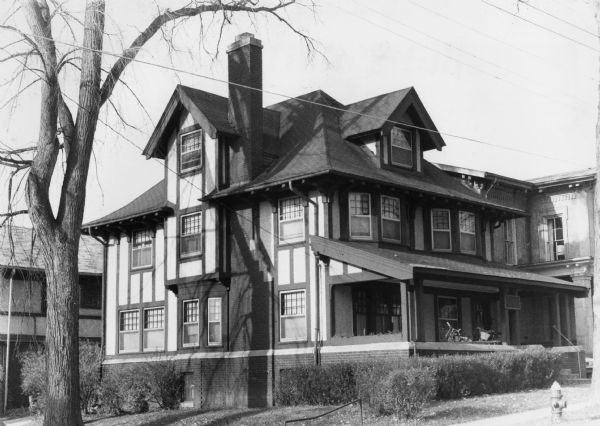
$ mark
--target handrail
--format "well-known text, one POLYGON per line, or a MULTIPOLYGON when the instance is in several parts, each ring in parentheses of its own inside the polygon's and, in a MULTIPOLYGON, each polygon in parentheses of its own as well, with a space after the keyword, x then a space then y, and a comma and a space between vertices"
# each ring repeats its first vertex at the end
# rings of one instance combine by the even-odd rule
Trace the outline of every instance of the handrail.
POLYGON ((355 403, 358 402, 360 407, 360 416, 361 426, 363 425, 363 418, 362 401, 360 398, 350 402, 335 408, 335 409, 329 411, 316 416, 296 419, 286 420, 283 425, 287 426, 289 424, 304 421, 312 421, 330 414, 355 403))
MULTIPOLYGON (((566 337, 560 330, 556 325, 551 326, 558 332, 560 336, 566 340, 572 347, 577 347, 577 345, 574 345, 571 340, 566 337)), ((582 375, 583 374, 582 369, 580 357, 578 352, 577 357, 578 362, 579 374, 580 378, 583 378, 582 375)))

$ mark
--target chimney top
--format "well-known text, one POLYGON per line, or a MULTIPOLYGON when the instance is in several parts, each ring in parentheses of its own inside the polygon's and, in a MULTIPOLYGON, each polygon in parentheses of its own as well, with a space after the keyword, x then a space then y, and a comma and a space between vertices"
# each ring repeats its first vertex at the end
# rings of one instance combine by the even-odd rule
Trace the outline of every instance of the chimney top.
POLYGON ((254 34, 246 32, 240 34, 235 37, 235 41, 227 48, 227 53, 245 46, 248 45, 252 45, 262 49, 262 41, 254 37, 254 34))

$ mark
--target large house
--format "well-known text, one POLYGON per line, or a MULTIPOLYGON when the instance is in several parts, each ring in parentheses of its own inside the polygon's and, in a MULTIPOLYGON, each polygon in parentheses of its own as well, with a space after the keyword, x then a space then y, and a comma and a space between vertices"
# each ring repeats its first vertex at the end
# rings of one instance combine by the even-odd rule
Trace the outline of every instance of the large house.
POLYGON ((498 257, 495 235, 505 226, 508 242, 520 237, 511 226, 528 218, 527 186, 509 181, 510 191, 490 181, 466 182, 423 159, 424 152, 446 145, 413 87, 344 105, 320 90, 264 108, 262 98, 262 43, 251 34, 241 34, 228 49, 229 98, 177 85, 144 151, 146 157, 164 160, 164 179, 119 210, 85 225, 85 232, 106 240, 105 368, 118 368, 129 363, 173 359, 185 375, 185 404, 200 406, 270 404, 281 369, 304 363, 398 357, 435 353, 510 350, 521 344, 561 345, 561 334, 573 337, 574 322, 556 320, 573 317, 574 300, 588 296, 586 285, 512 267, 519 252, 508 253, 503 239, 498 257), (461 329, 473 342, 447 342, 450 329, 461 329))
MULTIPOLYGON (((5 371, 8 365, 7 384, 7 394, 4 393, 5 385, 4 380, 0 380, 0 406, 3 410, 27 405, 27 397, 21 393, 21 386, 19 354, 27 350, 34 349, 44 344, 46 331, 46 284, 44 268, 40 245, 36 240, 36 236, 32 229, 15 226, 0 226, 0 370, 5 371), (7 365, 7 343, 9 356, 7 365)), ((80 299, 79 334, 81 338, 99 342, 102 335, 101 309, 102 305, 102 279, 103 257, 101 244, 88 236, 83 236, 80 241, 79 266, 80 299)))

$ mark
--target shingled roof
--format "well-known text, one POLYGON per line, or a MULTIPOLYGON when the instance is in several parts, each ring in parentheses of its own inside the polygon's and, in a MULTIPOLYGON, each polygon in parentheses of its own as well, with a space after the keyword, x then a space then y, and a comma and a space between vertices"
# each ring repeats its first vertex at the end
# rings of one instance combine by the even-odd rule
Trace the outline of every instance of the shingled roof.
MULTIPOLYGON (((40 250, 40 243, 36 240, 33 229, 16 226, 2 226, 0 229, 0 268, 5 267, 16 267, 24 269, 44 269, 43 259, 40 250)), ((80 240, 79 257, 79 272, 86 274, 101 274, 103 267, 103 249, 102 245, 91 237, 82 235, 80 240)))
MULTIPOLYGON (((522 215, 523 211, 512 206, 487 199, 448 175, 423 159, 422 173, 416 174, 409 171, 383 169, 377 166, 372 155, 356 144, 345 140, 340 126, 348 117, 347 113, 341 110, 338 102, 326 93, 320 90, 270 106, 268 109, 280 112, 280 133, 279 138, 280 152, 284 153, 275 163, 253 181, 246 185, 230 188, 211 194, 207 199, 226 197, 238 193, 262 189, 292 180, 329 174, 357 178, 432 195, 437 195, 501 209, 522 215)), ((389 113, 393 102, 400 101, 415 90, 411 88, 378 97, 376 101, 363 103, 363 105, 352 104, 354 108, 373 112, 372 108, 389 113)), ((352 125, 355 131, 361 131, 383 125, 386 120, 376 121, 358 118, 352 125)))
POLYGON ((130 219, 159 212, 168 211, 172 211, 172 204, 167 201, 166 185, 166 181, 163 179, 129 203, 117 210, 101 218, 82 225, 82 228, 87 228, 99 226, 130 219))

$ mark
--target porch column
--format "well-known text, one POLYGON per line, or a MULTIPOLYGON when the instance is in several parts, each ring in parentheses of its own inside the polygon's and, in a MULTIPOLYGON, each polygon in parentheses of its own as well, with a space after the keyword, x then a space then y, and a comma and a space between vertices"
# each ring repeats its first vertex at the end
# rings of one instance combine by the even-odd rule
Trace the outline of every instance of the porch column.
MULTIPOLYGON (((514 323, 512 327, 513 331, 512 340, 514 343, 512 344, 520 345, 521 343, 521 330, 520 313, 520 309, 516 309, 512 311, 513 315, 512 319, 514 323)), ((515 290, 514 294, 519 297, 519 291, 515 290)))
POLYGON ((409 294, 407 290, 407 282, 400 282, 401 310, 401 325, 402 335, 403 341, 410 341, 410 334, 409 311, 409 305, 408 300, 409 294))
POLYGON ((592 305, 592 292, 591 290, 592 276, 587 274, 577 274, 571 276, 573 283, 583 285, 588 289, 588 293, 586 297, 578 298, 574 298, 575 322, 575 333, 578 345, 583 347, 586 353, 591 355, 592 351, 593 314, 592 305))
POLYGON ((505 297, 508 291, 505 287, 501 288, 500 298, 498 304, 498 311, 500 322, 499 326, 501 333, 502 341, 510 344, 511 340, 509 322, 509 318, 508 312, 506 308, 506 304, 505 297))
POLYGON ((415 298, 414 319, 416 323, 416 334, 413 338, 414 341, 424 341, 424 324, 423 305, 423 301, 424 297, 422 280, 416 278, 414 281, 415 294, 415 298))
POLYGON ((560 334, 557 330, 561 330, 560 305, 560 298, 558 293, 555 293, 551 298, 551 315, 552 325, 551 323, 552 331, 552 338, 554 346, 562 346, 562 338, 560 334))
POLYGON ((325 318, 325 330, 322 330, 322 335, 326 335, 324 340, 329 340, 332 336, 332 322, 333 308, 331 286, 329 283, 329 258, 322 256, 318 256, 321 274, 320 279, 324 289, 324 299, 321 304, 325 306, 322 312, 325 318))

